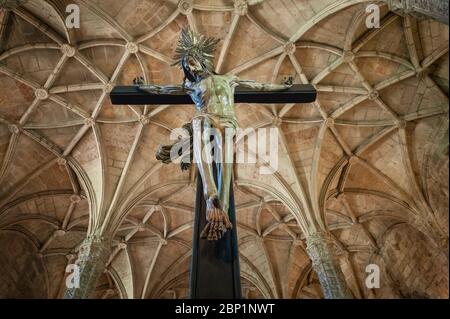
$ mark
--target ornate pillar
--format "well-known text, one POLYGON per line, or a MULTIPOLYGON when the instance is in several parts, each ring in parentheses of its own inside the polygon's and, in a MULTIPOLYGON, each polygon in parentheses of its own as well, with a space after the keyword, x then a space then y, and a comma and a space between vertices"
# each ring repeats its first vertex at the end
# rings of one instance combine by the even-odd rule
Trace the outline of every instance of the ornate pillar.
POLYGON ((316 272, 319 278, 325 298, 328 299, 353 299, 352 293, 347 286, 344 276, 339 265, 339 262, 335 252, 334 243, 328 234, 324 233, 316 233, 311 235, 306 239, 307 247, 307 252, 312 261, 313 268, 316 272))
POLYGON ((388 3, 390 10, 395 12, 401 15, 407 15, 409 14, 418 18, 422 18, 427 17, 434 19, 440 22, 448 25, 449 13, 449 4, 448 0, 384 0, 388 3))
POLYGON ((75 263, 79 268, 80 279, 78 288, 70 288, 65 291, 64 299, 88 299, 94 291, 98 280, 104 271, 111 253, 111 241, 108 237, 94 236, 90 236, 83 242, 80 248, 77 261, 75 263))

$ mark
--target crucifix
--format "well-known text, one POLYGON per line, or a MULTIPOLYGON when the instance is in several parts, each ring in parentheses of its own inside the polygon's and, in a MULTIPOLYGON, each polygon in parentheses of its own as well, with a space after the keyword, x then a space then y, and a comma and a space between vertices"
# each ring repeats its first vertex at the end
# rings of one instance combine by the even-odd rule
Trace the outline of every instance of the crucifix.
POLYGON ((195 299, 211 298, 218 299, 241 299, 241 292, 236 220, 232 180, 234 160, 234 137, 239 126, 235 111, 235 103, 307 103, 314 102, 316 98, 316 89, 310 85, 293 85, 291 80, 283 84, 264 84, 253 81, 243 80, 232 74, 220 75, 213 71, 214 51, 219 41, 193 32, 188 27, 182 30, 176 53, 175 64, 184 72, 184 82, 180 85, 158 85, 138 84, 126 87, 116 87, 111 93, 111 100, 113 105, 124 105, 195 104, 197 112, 192 121, 183 127, 189 133, 176 144, 160 147, 157 153, 158 160, 168 164, 182 158, 181 165, 182 169, 188 169, 194 159, 199 172, 195 210, 190 286, 190 298, 195 299), (189 145, 187 153, 178 150, 180 146, 189 145))

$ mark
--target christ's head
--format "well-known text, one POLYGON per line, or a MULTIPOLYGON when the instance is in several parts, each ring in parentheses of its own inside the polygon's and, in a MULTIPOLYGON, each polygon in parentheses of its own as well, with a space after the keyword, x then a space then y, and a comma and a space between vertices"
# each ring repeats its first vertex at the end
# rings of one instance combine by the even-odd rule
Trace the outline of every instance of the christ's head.
POLYGON ((213 62, 215 49, 219 41, 218 39, 210 38, 195 33, 188 28, 182 29, 182 31, 176 52, 175 61, 174 65, 178 65, 184 72, 187 79, 192 82, 196 82, 206 77, 210 74, 214 73, 214 67, 213 62))
POLYGON ((206 77, 213 72, 212 68, 202 64, 202 63, 198 61, 194 58, 189 56, 186 56, 182 61, 182 68, 186 78, 187 79, 192 82, 197 82, 206 77))

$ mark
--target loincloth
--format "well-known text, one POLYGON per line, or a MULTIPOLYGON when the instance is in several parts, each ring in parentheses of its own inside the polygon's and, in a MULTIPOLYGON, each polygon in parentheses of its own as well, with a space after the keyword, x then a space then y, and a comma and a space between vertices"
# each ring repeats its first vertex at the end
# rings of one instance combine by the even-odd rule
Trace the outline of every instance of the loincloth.
POLYGON ((216 114, 202 113, 198 113, 195 117, 194 115, 193 121, 197 119, 202 120, 207 120, 211 123, 213 127, 222 128, 231 128, 235 130, 239 129, 239 125, 237 119, 234 117, 221 116, 216 114))

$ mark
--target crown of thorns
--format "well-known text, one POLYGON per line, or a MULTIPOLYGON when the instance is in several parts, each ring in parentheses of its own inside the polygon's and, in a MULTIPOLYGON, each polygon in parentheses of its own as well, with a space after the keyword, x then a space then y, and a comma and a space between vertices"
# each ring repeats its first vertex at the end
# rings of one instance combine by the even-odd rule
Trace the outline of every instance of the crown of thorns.
POLYGON ((220 39, 211 38, 198 34, 194 32, 189 28, 183 28, 176 50, 176 54, 174 58, 175 62, 174 62, 173 66, 178 65, 181 69, 182 67, 183 58, 190 57, 194 59, 201 64, 203 68, 210 69, 212 68, 214 59, 214 53, 217 45, 220 39))

